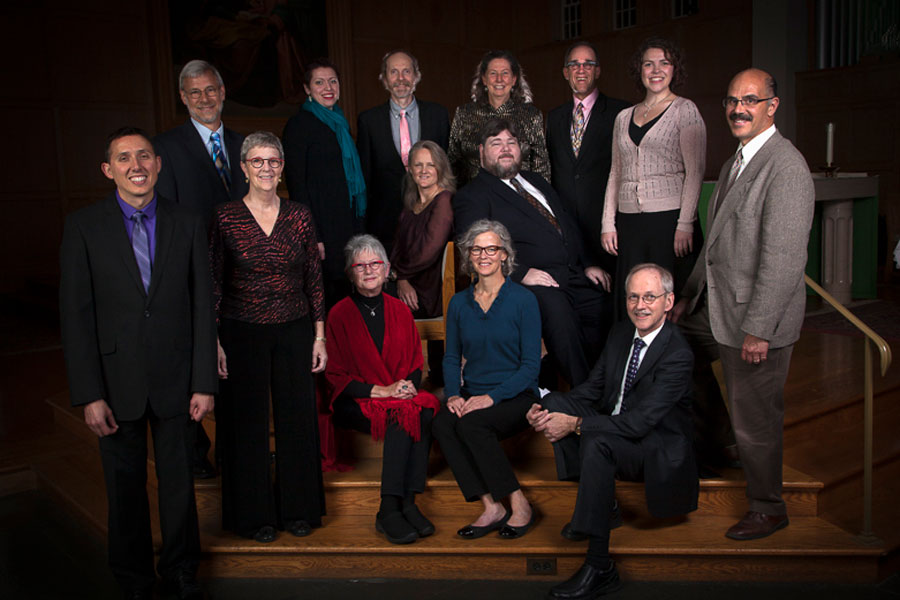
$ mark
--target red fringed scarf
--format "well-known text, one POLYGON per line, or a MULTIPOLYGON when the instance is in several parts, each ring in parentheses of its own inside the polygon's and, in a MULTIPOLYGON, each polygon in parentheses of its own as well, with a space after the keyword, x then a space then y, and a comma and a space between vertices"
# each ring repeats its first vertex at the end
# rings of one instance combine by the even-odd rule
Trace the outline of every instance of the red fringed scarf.
MULTIPOLYGON (((340 469, 342 465, 337 464, 333 424, 331 420, 333 402, 352 380, 378 385, 386 386, 406 377, 412 372, 423 367, 421 343, 411 312, 405 304, 391 296, 383 293, 385 326, 385 335, 380 355, 355 304, 349 296, 337 303, 329 313, 327 321, 327 348, 328 358, 325 376, 327 382, 319 417, 324 469, 340 469)), ((423 407, 439 411, 440 403, 432 393, 421 391, 411 400, 392 398, 370 398, 356 399, 363 413, 370 422, 372 437, 377 440, 383 439, 389 422, 395 422, 417 442, 420 438, 420 412, 423 407)))

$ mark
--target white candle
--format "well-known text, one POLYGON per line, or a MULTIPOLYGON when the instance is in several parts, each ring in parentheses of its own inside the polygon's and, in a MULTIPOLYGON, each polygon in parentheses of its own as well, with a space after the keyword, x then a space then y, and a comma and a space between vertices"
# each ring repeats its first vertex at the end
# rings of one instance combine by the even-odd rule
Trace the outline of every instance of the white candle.
POLYGON ((827 136, 826 141, 826 163, 829 168, 833 165, 833 156, 834 134, 834 123, 830 122, 826 126, 826 132, 827 136))

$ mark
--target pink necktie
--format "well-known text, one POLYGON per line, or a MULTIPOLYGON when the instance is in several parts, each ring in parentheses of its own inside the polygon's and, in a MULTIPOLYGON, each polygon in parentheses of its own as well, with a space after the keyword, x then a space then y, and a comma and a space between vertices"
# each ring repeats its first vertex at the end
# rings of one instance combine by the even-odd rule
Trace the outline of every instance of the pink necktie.
POLYGON ((402 161, 405 167, 408 165, 408 157, 411 146, 410 134, 408 120, 407 121, 405 110, 401 110, 400 117, 400 152, 402 161))

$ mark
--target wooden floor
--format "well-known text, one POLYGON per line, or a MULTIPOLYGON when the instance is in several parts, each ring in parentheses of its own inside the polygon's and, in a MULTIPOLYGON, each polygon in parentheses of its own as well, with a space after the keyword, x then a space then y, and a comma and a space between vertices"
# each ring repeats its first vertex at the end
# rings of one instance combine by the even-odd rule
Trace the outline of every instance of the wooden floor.
MULTIPOLYGON (((861 522, 861 390, 861 340, 828 334, 804 334, 796 347, 786 392, 785 457, 785 494, 791 526, 766 539, 739 543, 724 537, 724 531, 745 511, 744 480, 740 470, 726 470, 720 479, 701 481, 700 509, 686 518, 660 521, 647 514, 641 484, 620 483, 616 489, 626 524, 612 533, 611 548, 625 580, 704 580, 873 582, 896 570, 896 550, 900 545, 900 411, 900 367, 894 365, 886 378, 876 378, 876 544, 867 544, 857 536, 861 522)), ((351 441, 360 458, 354 471, 325 474, 328 513, 323 526, 305 539, 282 534, 274 544, 261 545, 221 531, 218 481, 200 482, 196 488, 204 553, 202 572, 209 576, 252 577, 357 578, 361 577, 522 579, 532 566, 542 570, 537 579, 553 580, 567 576, 582 562, 586 544, 566 541, 559 534, 574 505, 576 485, 556 480, 549 445, 539 436, 525 435, 510 444, 523 490, 542 515, 538 525, 521 540, 506 541, 492 535, 472 542, 458 538, 454 531, 478 515, 478 505, 465 503, 438 452, 434 453, 426 492, 418 503, 437 525, 436 535, 406 546, 389 545, 373 528, 379 497, 379 447, 362 435, 351 441)), ((41 486, 101 534, 105 533, 106 506, 96 441, 84 425, 79 412, 69 408, 58 347, 51 343, 31 350, 14 349, 3 355, 0 456, 0 494, 41 486)), ((151 498, 156 494, 151 472, 151 498)))

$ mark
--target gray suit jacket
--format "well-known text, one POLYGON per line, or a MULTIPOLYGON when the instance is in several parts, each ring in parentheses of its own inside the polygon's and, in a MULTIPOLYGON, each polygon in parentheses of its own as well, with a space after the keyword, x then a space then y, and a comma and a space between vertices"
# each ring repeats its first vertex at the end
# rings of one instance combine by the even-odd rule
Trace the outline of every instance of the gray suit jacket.
POLYGON ((708 290, 710 327, 717 343, 740 349, 746 333, 767 340, 772 348, 788 346, 798 339, 805 309, 805 288, 803 276, 807 258, 807 248, 814 207, 814 187, 805 159, 793 145, 776 131, 751 160, 726 194, 718 198, 727 183, 732 161, 726 161, 709 205, 707 235, 703 248, 683 291, 683 297, 690 299, 689 311, 693 311, 704 289, 708 290))

